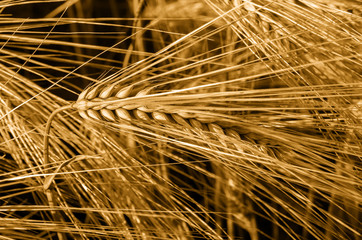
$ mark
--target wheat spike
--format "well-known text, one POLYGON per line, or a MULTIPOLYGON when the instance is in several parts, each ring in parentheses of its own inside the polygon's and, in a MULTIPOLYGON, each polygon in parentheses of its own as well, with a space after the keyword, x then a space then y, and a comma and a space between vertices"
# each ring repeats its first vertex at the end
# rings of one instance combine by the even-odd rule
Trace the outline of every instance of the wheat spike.
MULTIPOLYGON (((224 127, 217 123, 217 120, 212 120, 212 118, 197 117, 197 115, 184 112, 174 111, 176 112, 161 112, 154 109, 154 110, 137 101, 132 102, 132 100, 136 100, 140 97, 147 97, 147 94, 150 94, 152 88, 144 88, 138 92, 132 91, 135 86, 128 86, 123 88, 119 88, 115 85, 111 85, 109 86, 101 87, 97 86, 86 90, 80 95, 73 107, 79 111, 81 117, 98 121, 103 121, 118 122, 126 120, 130 123, 135 120, 140 120, 146 123, 174 124, 178 124, 190 130, 194 128, 212 133, 221 142, 223 146, 227 146, 224 140, 226 136, 234 138, 236 140, 240 140, 242 133, 229 127, 224 127), (126 100, 124 105, 122 100, 126 100)), ((252 138, 258 140, 255 134, 249 134, 248 139, 252 138)))

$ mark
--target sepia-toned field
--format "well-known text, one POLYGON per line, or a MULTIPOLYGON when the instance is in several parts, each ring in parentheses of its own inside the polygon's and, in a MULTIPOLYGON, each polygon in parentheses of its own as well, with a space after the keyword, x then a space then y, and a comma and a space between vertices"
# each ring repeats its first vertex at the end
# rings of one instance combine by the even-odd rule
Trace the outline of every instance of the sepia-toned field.
POLYGON ((29 1, 0 0, 0 239, 8 240, 35 239, 156 239, 335 240, 361 240, 362 200, 362 2, 358 0, 58 0, 29 1))

